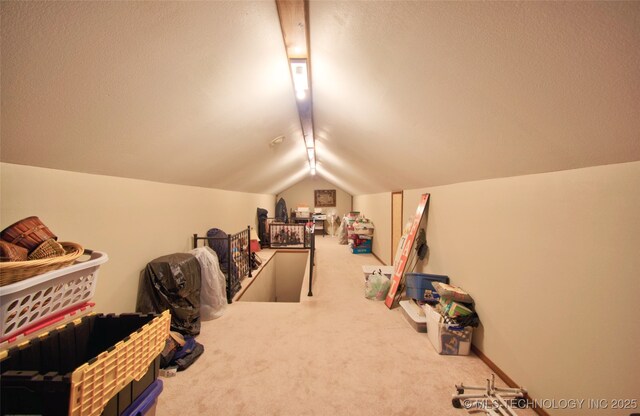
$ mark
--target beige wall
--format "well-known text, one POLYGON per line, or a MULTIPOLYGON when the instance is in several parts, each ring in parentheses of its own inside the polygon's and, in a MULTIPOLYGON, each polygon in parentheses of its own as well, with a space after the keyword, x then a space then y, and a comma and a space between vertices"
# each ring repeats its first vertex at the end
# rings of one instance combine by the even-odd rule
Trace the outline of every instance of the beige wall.
POLYGON ((299 302, 301 297, 302 285, 308 262, 309 252, 306 250, 303 251, 289 253, 285 252, 278 252, 276 255, 276 294, 278 302, 299 302))
POLYGON ((77 242, 88 248, 108 253, 110 259, 100 270, 96 295, 94 299, 98 311, 121 313, 134 310, 140 272, 150 260, 165 254, 187 251, 192 247, 192 233, 204 234, 208 228, 217 227, 229 232, 237 232, 249 225, 256 226, 256 207, 263 207, 273 213, 275 201, 273 195, 244 193, 87 174, 9 164, 0 164, 1 186, 0 225, 4 227, 22 218, 32 215, 39 216, 61 239, 77 242))
MULTIPOLYGON (((280 197, 284 198, 288 210, 294 209, 299 205, 306 204, 312 211, 314 207, 314 190, 323 190, 336 189, 336 207, 327 207, 323 208, 325 213, 329 213, 333 211, 341 217, 343 215, 351 211, 352 203, 352 196, 346 192, 317 175, 311 176, 301 181, 277 195, 275 200, 279 200, 280 197)), ((268 216, 273 217, 276 212, 270 211, 268 216)))
POLYGON ((259 270, 258 274, 254 274, 251 284, 244 293, 242 293, 238 301, 251 302, 276 302, 276 258, 277 254, 276 254, 267 261, 266 265, 259 270))
MULTIPOLYGON (((640 327, 640 161, 574 170, 457 184, 426 189, 405 191, 404 207, 405 219, 415 211, 421 192, 431 193, 427 236, 430 248, 429 263, 421 266, 423 271, 449 275, 453 283, 469 291, 475 299, 483 326, 473 342, 515 381, 527 387, 534 398, 640 399, 638 387, 640 327)), ((604 413, 583 408, 579 411, 548 410, 550 414, 600 415, 604 413)), ((616 411, 609 408, 606 413, 628 415, 631 411, 616 411)))
POLYGON ((375 227, 372 248, 373 253, 387 265, 391 265, 391 193, 379 193, 377 194, 354 196, 354 210, 359 212, 373 222, 375 227))

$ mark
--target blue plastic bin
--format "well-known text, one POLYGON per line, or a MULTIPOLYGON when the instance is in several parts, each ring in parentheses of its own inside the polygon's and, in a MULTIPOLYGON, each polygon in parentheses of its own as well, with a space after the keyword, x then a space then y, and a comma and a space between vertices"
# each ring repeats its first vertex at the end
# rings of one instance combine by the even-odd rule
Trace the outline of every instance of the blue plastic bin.
POLYGON ((371 253, 372 251, 372 241, 371 239, 369 240, 362 240, 360 244, 356 246, 351 248, 353 254, 371 253))
POLYGON ((433 287, 432 282, 437 281, 435 282, 449 283, 449 276, 431 274, 417 273, 405 273, 406 291, 406 296, 420 301, 431 302, 437 302, 439 297, 433 287))
POLYGON ((163 389, 163 384, 161 379, 157 379, 128 407, 125 410, 120 416, 154 416, 158 397, 163 389))

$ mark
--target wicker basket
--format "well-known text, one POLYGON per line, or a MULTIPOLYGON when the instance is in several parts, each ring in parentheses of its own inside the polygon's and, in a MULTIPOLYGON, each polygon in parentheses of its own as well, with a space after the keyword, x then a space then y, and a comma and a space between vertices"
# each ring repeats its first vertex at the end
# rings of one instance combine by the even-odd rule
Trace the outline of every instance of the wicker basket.
POLYGON ((37 248, 42 243, 50 238, 57 239, 57 237, 48 229, 46 225, 41 222, 39 218, 35 216, 31 216, 23 219, 11 225, 3 230, 0 234, 0 238, 13 244, 26 248, 30 252, 37 248))
POLYGON ((0 261, 4 262, 7 261, 26 261, 28 258, 28 250, 24 248, 10 243, 0 239, 0 261))
POLYGON ((67 266, 73 263, 76 259, 82 255, 84 251, 82 247, 78 244, 70 242, 63 242, 59 243, 64 247, 66 254, 58 257, 27 261, 0 262, 0 287, 21 281, 25 279, 67 266))
POLYGON ((59 243, 53 239, 49 239, 41 244, 34 250, 29 254, 27 260, 37 260, 41 259, 57 257, 65 255, 66 251, 64 247, 59 243))

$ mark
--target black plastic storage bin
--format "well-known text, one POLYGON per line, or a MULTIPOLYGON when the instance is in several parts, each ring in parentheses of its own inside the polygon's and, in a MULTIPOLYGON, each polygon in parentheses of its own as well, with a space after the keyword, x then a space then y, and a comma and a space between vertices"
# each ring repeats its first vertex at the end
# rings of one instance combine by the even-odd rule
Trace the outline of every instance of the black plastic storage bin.
POLYGON ((161 357, 158 355, 150 365, 144 376, 138 381, 133 381, 131 382, 108 402, 101 415, 104 416, 119 416, 137 399, 143 394, 144 391, 156 381, 159 375, 161 357))
POLYGON ((118 416, 158 378, 160 359, 159 354, 168 333, 170 318, 168 312, 159 316, 151 314, 93 315, 87 316, 16 347, 0 352, 0 382, 1 402, 0 409, 2 415, 38 415, 49 416, 70 414, 72 406, 76 414, 118 416), (137 377, 133 373, 139 374, 146 369, 142 376, 137 377), (71 397, 78 397, 72 405, 71 397), (84 383, 81 387, 73 383, 84 383))
POLYGON ((158 398, 163 389, 163 381, 159 379, 155 381, 122 413, 122 416, 154 416, 156 412, 155 413, 158 398))

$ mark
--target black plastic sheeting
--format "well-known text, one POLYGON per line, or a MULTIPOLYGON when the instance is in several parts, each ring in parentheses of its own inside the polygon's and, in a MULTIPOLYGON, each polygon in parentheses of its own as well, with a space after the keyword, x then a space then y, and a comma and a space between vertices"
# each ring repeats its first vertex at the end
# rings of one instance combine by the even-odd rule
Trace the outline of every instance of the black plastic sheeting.
POLYGON ((234 295, 241 289, 241 285, 237 269, 235 262, 229 261, 230 257, 229 248, 229 236, 222 230, 217 228, 213 228, 207 231, 208 244, 217 254, 220 266, 227 279, 227 287, 228 301, 230 302, 234 295))
POLYGON ((284 199, 280 198, 276 205, 276 209, 275 218, 278 221, 288 223, 288 213, 286 203, 284 199))
POLYGON ((268 247, 270 242, 268 234, 266 231, 266 224, 268 217, 268 210, 261 208, 257 208, 258 228, 258 236, 260 240, 262 247, 268 247))
POLYGON ((229 258, 229 246, 228 235, 222 230, 217 228, 213 228, 208 230, 206 234, 208 238, 207 243, 217 254, 220 266, 223 272, 228 272, 229 258))
POLYGON ((167 309, 171 311, 171 329, 186 335, 196 336, 200 331, 200 300, 201 272, 199 263, 193 255, 185 253, 177 253, 160 257, 148 263, 142 274, 137 299, 136 311, 144 313, 159 313, 167 309))

